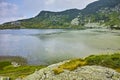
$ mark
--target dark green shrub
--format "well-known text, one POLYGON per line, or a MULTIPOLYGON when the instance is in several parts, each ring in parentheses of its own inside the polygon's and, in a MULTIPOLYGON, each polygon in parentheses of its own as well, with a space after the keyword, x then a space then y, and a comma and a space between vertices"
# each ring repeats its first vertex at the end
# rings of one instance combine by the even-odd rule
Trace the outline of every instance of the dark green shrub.
POLYGON ((11 65, 11 62, 5 61, 1 62, 0 63, 0 70, 1 70, 5 67, 11 65))

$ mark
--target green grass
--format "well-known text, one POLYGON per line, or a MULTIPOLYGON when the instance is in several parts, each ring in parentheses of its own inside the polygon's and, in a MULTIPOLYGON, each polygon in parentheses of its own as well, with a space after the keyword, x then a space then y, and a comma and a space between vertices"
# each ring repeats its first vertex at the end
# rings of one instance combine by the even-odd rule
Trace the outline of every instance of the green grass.
POLYGON ((36 66, 27 65, 27 60, 24 58, 17 56, 0 56, 0 76, 10 77, 11 80, 15 80, 17 78, 22 78, 26 76, 35 72, 35 71, 45 67, 46 66, 40 66, 42 65, 36 66), (17 67, 13 67, 13 65, 11 65, 11 62, 16 62, 22 66, 17 67))
POLYGON ((14 67, 11 65, 7 66, 6 66, 1 70, 0 71, 0 76, 8 76, 13 80, 15 80, 17 78, 22 78, 26 76, 35 72, 35 71, 45 67, 46 66, 40 66, 42 65, 38 66, 34 66, 26 65, 27 66, 14 67))
POLYGON ((92 55, 88 57, 85 58, 86 62, 87 60, 87 65, 98 65, 108 67, 116 69, 114 68, 120 68, 120 53, 115 53, 113 54, 99 55, 92 55))
POLYGON ((78 67, 86 65, 86 61, 81 59, 72 59, 74 60, 70 60, 70 61, 63 64, 59 66, 57 67, 59 68, 54 68, 53 70, 55 74, 58 74, 64 72, 64 69, 70 70, 71 71, 77 68, 78 67))
POLYGON ((58 66, 58 67, 53 69, 53 70, 55 74, 59 74, 63 72, 64 72, 65 69, 72 71, 70 70, 74 70, 79 67, 87 65, 96 65, 110 68, 114 69, 118 72, 120 72, 120 52, 112 54, 98 55, 91 55, 83 59, 78 58, 80 59, 76 59, 70 60, 70 61, 58 66))
POLYGON ((4 67, 11 65, 11 62, 5 61, 1 62, 0 63, 0 70, 3 70, 4 67))

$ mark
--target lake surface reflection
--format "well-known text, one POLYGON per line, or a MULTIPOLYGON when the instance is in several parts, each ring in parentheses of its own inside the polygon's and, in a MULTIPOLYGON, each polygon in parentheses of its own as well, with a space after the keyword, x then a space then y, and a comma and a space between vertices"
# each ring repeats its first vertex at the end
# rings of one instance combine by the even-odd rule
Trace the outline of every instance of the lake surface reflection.
POLYGON ((49 64, 56 61, 60 61, 66 59, 79 57, 83 57, 87 56, 91 54, 94 54, 108 52, 113 52, 120 51, 120 31, 116 31, 114 30, 112 31, 105 29, 96 30, 98 29, 77 30, 71 30, 53 29, 19 29, 17 30, 0 30, 0 55, 7 55, 22 56, 28 59, 29 63, 32 64, 49 64))

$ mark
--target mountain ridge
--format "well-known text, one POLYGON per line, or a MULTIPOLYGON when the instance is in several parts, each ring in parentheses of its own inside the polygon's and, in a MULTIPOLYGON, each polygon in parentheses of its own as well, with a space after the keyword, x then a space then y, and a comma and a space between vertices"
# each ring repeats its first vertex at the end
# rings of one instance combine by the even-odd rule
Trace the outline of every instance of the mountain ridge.
POLYGON ((1 25, 0 24, 0 29, 19 28, 17 29, 22 28, 42 28, 49 29, 53 28, 53 29, 55 28, 60 29, 58 28, 63 29, 78 29, 85 28, 85 25, 89 23, 97 23, 101 24, 96 26, 98 26, 103 25, 103 23, 105 28, 106 26, 112 28, 110 27, 115 27, 120 28, 120 17, 119 19, 120 15, 120 9, 119 11, 120 5, 120 0, 99 0, 97 1, 96 1, 87 5, 86 8, 82 9, 83 10, 76 9, 76 8, 63 11, 58 12, 48 11, 41 11, 39 14, 32 18, 20 20, 11 22, 5 23, 1 25), (115 7, 118 6, 117 8, 115 7), (108 13, 110 14, 105 14, 108 13))

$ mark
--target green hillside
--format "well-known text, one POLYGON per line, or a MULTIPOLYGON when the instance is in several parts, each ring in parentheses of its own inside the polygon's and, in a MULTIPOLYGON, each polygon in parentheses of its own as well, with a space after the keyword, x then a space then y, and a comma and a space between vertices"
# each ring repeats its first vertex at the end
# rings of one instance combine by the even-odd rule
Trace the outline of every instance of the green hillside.
MULTIPOLYGON (((43 11, 41 11, 38 15, 34 17, 29 19, 25 19, 11 22, 5 23, 1 25, 0 24, 0 29, 16 28, 20 29, 18 28, 42 28, 47 29, 51 28, 64 29, 78 29, 85 28, 86 24, 91 23, 99 23, 98 27, 100 25, 104 25, 103 27, 118 29, 120 29, 120 0, 99 0, 97 1, 96 1, 90 4, 85 8, 81 10, 76 9, 72 9, 59 12, 43 11)), ((90 24, 89 27, 91 27, 90 24)))

